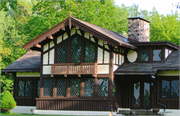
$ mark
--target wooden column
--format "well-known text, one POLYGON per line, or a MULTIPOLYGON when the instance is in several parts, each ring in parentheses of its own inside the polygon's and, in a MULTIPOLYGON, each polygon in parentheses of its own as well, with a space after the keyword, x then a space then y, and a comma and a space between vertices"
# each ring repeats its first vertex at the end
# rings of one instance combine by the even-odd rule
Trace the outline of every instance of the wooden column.
POLYGON ((67 80, 66 85, 66 97, 69 97, 70 95, 70 79, 68 77, 67 79, 66 82, 67 80))
POLYGON ((84 91, 84 83, 83 78, 80 78, 80 97, 83 97, 84 91))
POLYGON ((110 58, 109 71, 109 84, 108 89, 109 93, 108 91, 109 95, 107 96, 112 97, 113 81, 114 76, 113 69, 113 54, 111 50, 110 54, 110 58))
POLYGON ((56 78, 53 78, 53 97, 56 97, 57 89, 56 82, 56 78))
POLYGON ((94 78, 94 97, 96 98, 98 95, 98 79, 96 78, 94 78))
POLYGON ((43 68, 43 45, 40 47, 42 47, 41 52, 41 60, 40 73, 40 84, 39 97, 43 97, 43 88, 44 90, 43 85, 43 78, 42 77, 43 73, 42 75, 43 70, 42 72, 43 68))

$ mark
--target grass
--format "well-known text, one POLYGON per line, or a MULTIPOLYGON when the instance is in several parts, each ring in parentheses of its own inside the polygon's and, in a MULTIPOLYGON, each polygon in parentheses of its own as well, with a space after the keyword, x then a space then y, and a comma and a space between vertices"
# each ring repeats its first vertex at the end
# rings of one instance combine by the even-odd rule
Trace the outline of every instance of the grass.
MULTIPOLYGON (((63 115, 51 115, 53 114, 49 115, 35 114, 27 114, 13 113, 0 113, 0 116, 2 115, 7 116, 65 116, 63 115)), ((71 115, 65 115, 68 116, 73 116, 71 115)))

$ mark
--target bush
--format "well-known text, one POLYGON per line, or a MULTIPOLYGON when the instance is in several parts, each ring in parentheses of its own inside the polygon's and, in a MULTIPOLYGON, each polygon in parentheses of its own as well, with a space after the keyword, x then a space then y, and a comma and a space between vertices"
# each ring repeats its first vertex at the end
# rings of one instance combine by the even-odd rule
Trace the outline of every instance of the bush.
POLYGON ((3 91, 1 94, 1 111, 4 112, 9 112, 11 108, 12 110, 16 105, 16 103, 12 95, 9 91, 3 91))

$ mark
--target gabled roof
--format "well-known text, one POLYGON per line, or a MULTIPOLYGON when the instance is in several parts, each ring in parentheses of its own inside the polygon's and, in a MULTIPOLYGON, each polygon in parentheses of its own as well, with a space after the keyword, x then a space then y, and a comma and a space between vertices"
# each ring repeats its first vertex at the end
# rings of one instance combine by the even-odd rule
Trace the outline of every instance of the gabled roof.
POLYGON ((115 75, 142 75, 140 74, 147 75, 151 75, 155 74, 157 70, 179 70, 180 63, 179 62, 179 51, 175 51, 167 58, 168 59, 164 61, 166 62, 152 63, 126 63, 121 66, 115 73, 115 75))
POLYGON ((0 70, 3 72, 27 72, 32 71, 39 72, 40 70, 40 60, 41 62, 40 57, 41 53, 36 51, 30 51, 28 52, 14 62, 8 66, 4 69, 0 70))
POLYGON ((37 45, 40 49, 40 46, 38 46, 38 43, 42 42, 44 40, 49 37, 51 37, 51 39, 53 39, 52 36, 54 34, 61 30, 65 30, 66 25, 67 26, 69 26, 70 30, 72 26, 75 26, 86 32, 90 33, 91 34, 97 38, 107 42, 109 45, 116 46, 123 46, 127 47, 131 49, 135 49, 136 48, 135 46, 130 44, 126 41, 124 40, 125 36, 121 35, 116 33, 103 28, 78 19, 74 18, 70 16, 70 17, 67 18, 60 23, 43 33, 38 36, 29 42, 24 45, 23 47, 26 49, 31 49, 33 47, 37 47, 37 45))

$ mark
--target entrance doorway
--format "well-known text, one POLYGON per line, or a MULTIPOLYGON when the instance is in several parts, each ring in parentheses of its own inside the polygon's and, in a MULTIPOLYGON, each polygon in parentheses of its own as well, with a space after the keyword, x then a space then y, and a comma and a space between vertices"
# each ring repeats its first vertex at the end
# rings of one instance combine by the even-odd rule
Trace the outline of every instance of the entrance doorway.
POLYGON ((150 107, 150 100, 151 96, 150 98, 151 94, 150 96, 151 91, 150 88, 151 88, 151 84, 148 82, 144 82, 138 81, 140 82, 134 82, 133 85, 133 92, 132 96, 133 94, 132 98, 133 96, 132 101, 133 99, 132 103, 132 107, 135 108, 143 108, 150 107))

